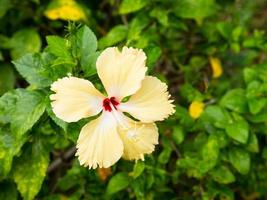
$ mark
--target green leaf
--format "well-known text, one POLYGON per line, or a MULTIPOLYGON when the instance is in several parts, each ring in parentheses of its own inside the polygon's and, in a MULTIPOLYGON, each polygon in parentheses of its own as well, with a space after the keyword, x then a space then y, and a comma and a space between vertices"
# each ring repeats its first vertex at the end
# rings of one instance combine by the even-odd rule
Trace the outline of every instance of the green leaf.
POLYGON ((158 7, 154 8, 149 14, 151 17, 155 17, 158 21, 158 22, 164 26, 168 27, 167 26, 169 25, 168 10, 164 10, 160 8, 156 8, 158 7))
POLYGON ((191 70, 189 69, 188 68, 187 73, 191 73, 190 72, 192 73, 194 71, 198 71, 204 67, 206 64, 207 66, 207 61, 205 57, 201 56, 192 56, 190 59, 189 64, 192 68, 191 70))
POLYGON ((61 190, 66 191, 72 188, 72 187, 81 185, 82 183, 83 176, 87 176, 85 175, 88 174, 88 169, 85 168, 80 166, 80 164, 78 164, 78 161, 75 161, 72 167, 73 168, 70 168, 64 176, 60 178, 58 182, 58 186, 60 189, 61 190))
POLYGON ((225 166, 220 166, 211 171, 211 175, 213 179, 219 183, 223 184, 227 184, 231 183, 235 181, 235 177, 233 173, 225 166))
POLYGON ((2 18, 11 7, 12 9, 13 3, 12 5, 12 1, 8 0, 0 0, 0 6, 1 4, 0 9, 0 18, 2 18))
POLYGON ((213 105, 211 106, 207 106, 203 113, 202 112, 201 119, 206 122, 208 122, 206 121, 213 123, 215 127, 222 128, 224 129, 232 120, 229 114, 226 110, 221 107, 213 105))
POLYGON ((14 109, 15 109, 15 105, 17 100, 17 95, 16 91, 10 91, 4 94, 4 95, 0 97, 0 123, 4 123, 3 124, 11 122, 11 115, 14 109))
POLYGON ((49 54, 45 53, 43 57, 44 61, 45 64, 46 62, 46 65, 44 65, 44 70, 42 74, 42 76, 44 76, 50 79, 51 80, 55 81, 59 78, 60 78, 70 75, 68 74, 72 72, 73 66, 74 68, 77 64, 75 61, 71 60, 67 60, 63 58, 59 57, 55 59, 54 60, 51 54, 49 54))
POLYGON ((239 26, 238 26, 234 28, 232 32, 232 40, 236 42, 238 42, 244 30, 243 27, 239 26))
POLYGON ((232 51, 237 54, 238 53, 240 52, 240 48, 241 48, 239 43, 237 42, 232 42, 230 45, 232 51))
POLYGON ((131 43, 132 41, 139 40, 141 36, 144 29, 149 25, 150 19, 145 15, 140 14, 132 20, 129 26, 129 28, 127 40, 127 44, 131 43))
POLYGON ((263 91, 264 87, 261 87, 265 85, 263 85, 258 81, 253 81, 249 83, 247 87, 246 94, 248 101, 249 109, 252 114, 256 114, 260 112, 263 109, 267 102, 266 98, 263 97, 263 91))
POLYGON ((267 147, 264 147, 262 151, 262 159, 263 157, 266 161, 267 159, 267 147))
POLYGON ((18 71, 27 81, 29 83, 34 86, 39 87, 46 87, 52 84, 52 80, 45 75, 45 67, 48 63, 48 59, 47 54, 28 54, 15 61, 13 61, 13 63, 18 71))
POLYGON ((214 137, 209 137, 209 138, 206 144, 203 146, 202 151, 202 155, 203 161, 200 162, 199 169, 202 172, 200 173, 205 173, 212 169, 217 163, 218 158, 219 154, 219 146, 217 140, 216 141, 214 137))
POLYGON ((40 190, 42 183, 45 177, 47 168, 49 163, 49 152, 44 146, 43 142, 39 140, 35 140, 33 144, 27 146, 27 148, 23 153, 14 163, 14 169, 12 169, 12 173, 15 181, 17 185, 18 189, 22 196, 24 200, 32 200, 40 190))
POLYGON ((252 68, 245 68, 243 71, 245 82, 248 84, 253 81, 258 79, 258 74, 256 70, 252 68))
POLYGON ((213 138, 217 141, 219 148, 223 148, 227 146, 229 143, 229 138, 225 132, 226 131, 220 130, 212 130, 211 135, 209 137, 213 138))
POLYGON ((204 98, 202 94, 195 88, 190 84, 184 84, 180 89, 181 96, 186 99, 187 99, 187 101, 191 102, 195 100, 202 101, 203 97, 204 98))
POLYGON ((266 106, 267 102, 266 98, 252 98, 248 100, 249 109, 251 113, 255 115, 256 114, 258 113, 266 106))
POLYGON ((4 181, 0 183, 0 189, 1 187, 0 194, 0 200, 17 200, 18 198, 18 191, 17 193, 16 185, 13 183, 8 181, 4 181))
POLYGON ((76 35, 72 35, 70 40, 72 44, 72 53, 76 58, 80 60, 80 62, 82 69, 86 72, 90 72, 93 70, 90 68, 95 68, 95 63, 92 62, 92 59, 97 60, 95 59, 96 55, 95 55, 97 48, 97 39, 95 35, 88 26, 83 26, 74 34, 76 35))
POLYGON ((228 200, 235 200, 234 193, 234 191, 230 188, 222 184, 218 184, 213 183, 209 184, 208 185, 208 189, 207 189, 209 192, 211 196, 210 197, 208 200, 213 199, 218 199, 216 198, 223 200, 223 199, 228 200))
POLYGON ((246 94, 245 90, 240 88, 239 88, 228 91, 224 96, 223 96, 220 102, 220 104, 221 106, 229 109, 236 112, 240 113, 244 113, 248 111, 248 107, 247 103, 246 94))
POLYGON ((253 35, 252 37, 245 38, 243 42, 243 46, 246 48, 257 48, 261 49, 264 48, 265 38, 264 40, 265 34, 265 32, 260 30, 254 30, 253 35))
POLYGON ((121 172, 119 173, 118 173, 111 178, 108 184, 107 189, 107 194, 109 195, 119 192, 119 191, 124 189, 127 188, 130 182, 130 179, 126 172, 121 172))
POLYGON ((201 21, 206 17, 213 15, 216 11, 216 4, 214 0, 178 0, 180 1, 176 1, 175 8, 175 14, 180 17, 185 18, 193 19, 197 20, 200 25, 201 23, 201 21))
POLYGON ((230 150, 228 151, 229 159, 230 163, 234 166, 237 171, 242 174, 247 174, 249 172, 250 168, 250 156, 248 152, 242 149, 233 147, 235 148, 228 149, 230 150))
POLYGON ((65 137, 74 143, 76 143, 81 130, 84 125, 88 123, 88 119, 87 121, 85 120, 80 120, 80 121, 73 123, 68 123, 67 133, 66 131, 65 133, 65 137))
POLYGON ((211 162, 215 161, 216 163, 219 153, 219 148, 217 140, 214 139, 216 138, 210 137, 209 138, 207 142, 202 149, 202 156, 204 160, 209 161, 213 161, 211 162))
POLYGON ((169 160, 171 155, 172 149, 170 148, 165 147, 161 153, 160 154, 158 158, 158 162, 162 164, 164 164, 168 163, 169 160))
POLYGON ((249 138, 248 141, 246 148, 247 150, 254 153, 258 153, 259 151, 259 146, 258 142, 257 135, 253 133, 251 133, 249 138))
POLYGON ((267 121, 267 113, 263 110, 262 112, 255 115, 252 115, 248 117, 248 120, 254 123, 263 123, 267 121))
POLYGON ((199 159, 194 157, 189 157, 187 156, 183 158, 177 160, 177 163, 176 163, 178 167, 184 169, 189 177, 194 177, 199 178, 203 176, 208 170, 209 172, 209 168, 205 167, 207 166, 207 163, 202 160, 199 159))
POLYGON ((28 54, 19 59, 15 61, 13 61, 13 63, 18 71, 27 81, 34 88, 39 87, 37 88, 42 88, 50 86, 52 82, 62 77, 67 76, 68 73, 72 71, 73 66, 77 65, 76 64, 75 62, 58 57, 59 58, 55 58, 55 56, 50 53, 44 52, 45 53, 28 54))
POLYGON ((88 76, 88 77, 96 74, 97 73, 96 68, 96 63, 98 56, 99 58, 100 52, 98 51, 92 54, 88 57, 88 61, 87 63, 88 67, 83 68, 84 71, 86 76, 88 76))
POLYGON ((253 81, 249 83, 246 90, 246 96, 248 100, 249 109, 252 114, 256 114, 260 112, 263 109, 267 102, 266 98, 263 97, 263 92, 262 90, 264 89, 259 81, 253 81))
POLYGON ((14 132, 19 135, 22 135, 27 131, 32 128, 32 127, 38 120, 44 112, 45 111, 46 103, 46 98, 44 94, 40 92, 36 91, 30 91, 23 89, 17 89, 16 91, 17 95, 17 99, 16 106, 11 116, 12 120, 11 121, 11 131, 14 132))
POLYGON ((234 28, 232 24, 228 22, 220 22, 216 24, 216 28, 220 34, 221 34, 223 38, 227 40, 231 40, 231 35, 233 27, 234 28))
POLYGON ((11 49, 11 55, 13 59, 17 59, 24 55, 28 53, 32 53, 39 52, 41 47, 41 39, 38 33, 33 29, 23 29, 18 31, 12 36, 12 37, 9 42, 9 46, 11 49))
POLYGON ((141 9, 146 6, 149 2, 148 0, 123 0, 120 6, 119 11, 120 14, 126 14, 137 11, 141 9))
POLYGON ((19 136, 15 135, 14 133, 10 132, 9 128, 1 128, 0 126, 0 179, 5 178, 11 169, 13 157, 15 155, 18 153, 22 145, 24 144, 25 140, 19 136))
POLYGON ((145 169, 145 162, 143 161, 139 161, 135 163, 133 171, 129 174, 131 176, 135 179, 141 175, 145 169))
POLYGON ((118 25, 114 27, 108 32, 108 34, 104 36, 104 37, 99 40, 99 49, 103 49, 107 47, 112 46, 119 43, 120 42, 126 39, 128 31, 128 30, 127 26, 123 25, 118 25))
POLYGON ((179 120, 180 124, 189 129, 190 127, 191 129, 194 124, 194 120, 190 116, 188 112, 188 110, 183 107, 179 105, 176 105, 176 110, 175 115, 178 120, 179 120))
POLYGON ((162 52, 160 48, 161 47, 159 47, 155 45, 151 44, 152 45, 147 46, 144 50, 147 56, 147 61, 146 65, 149 67, 149 71, 152 71, 154 67, 155 64, 160 57, 162 52))
MULTIPOLYGON (((256 67, 259 79, 266 83, 267 81, 267 62, 265 61, 264 60, 262 64, 257 64, 256 67)), ((265 48, 266 50, 267 45, 265 48)))
POLYGON ((92 31, 88 26, 83 26, 77 31, 76 36, 76 48, 80 49, 81 57, 82 61, 84 59, 89 55, 93 53, 97 50, 97 39, 95 35, 92 31))
POLYGON ((13 155, 10 154, 6 152, 5 155, 5 157, 1 158, 0 159, 0 178, 2 179, 6 178, 11 169, 12 165, 13 155))
POLYGON ((62 38, 58 36, 47 36, 46 38, 48 45, 48 51, 52 53, 54 55, 58 57, 61 57, 67 60, 72 60, 71 52, 69 51, 70 47, 70 42, 66 39, 62 38))
MULTIPOLYGON (((0 34, 0 47, 4 49, 10 49, 11 48, 10 45, 10 38, 7 37, 7 36, 0 34)), ((3 55, 0 56, 3 57, 3 55)), ((0 59, 3 60, 3 58, 0 59)))
POLYGON ((13 155, 9 148, 8 147, 12 146, 10 145, 12 138, 12 136, 10 137, 5 133, 1 130, 0 135, 1 142, 0 143, 0 151, 1 149, 0 158, 0 177, 1 179, 6 177, 6 176, 9 172, 11 168, 12 163, 13 155))
POLYGON ((46 111, 53 121, 59 126, 66 132, 67 131, 68 123, 66 123, 66 122, 62 120, 57 117, 56 116, 52 110, 51 104, 50 101, 47 101, 46 106, 46 111))
POLYGON ((226 127, 226 131, 227 135, 239 142, 244 144, 248 142, 247 141, 249 136, 249 125, 247 121, 242 117, 236 114, 233 114, 233 119, 232 123, 228 124, 226 127))
POLYGON ((172 138, 175 144, 178 145, 182 143, 185 137, 185 134, 182 126, 175 126, 172 133, 172 138))
POLYGON ((8 91, 9 90, 13 89, 15 84, 15 78, 13 70, 11 66, 9 65, 0 65, 0 95, 1 95, 8 91))

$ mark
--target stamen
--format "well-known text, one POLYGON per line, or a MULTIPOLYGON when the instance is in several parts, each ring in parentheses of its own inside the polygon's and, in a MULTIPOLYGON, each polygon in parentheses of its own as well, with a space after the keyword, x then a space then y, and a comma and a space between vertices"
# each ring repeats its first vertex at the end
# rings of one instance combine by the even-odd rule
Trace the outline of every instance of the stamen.
POLYGON ((111 112, 111 113, 118 123, 124 130, 128 130, 129 128, 129 126, 126 120, 124 120, 117 110, 118 110, 117 107, 120 104, 119 101, 117 101, 115 97, 110 97, 112 98, 105 98, 103 101, 103 106, 105 111, 111 112))
POLYGON ((116 110, 118 109, 114 109, 116 108, 111 104, 111 107, 113 111, 114 111, 116 112, 112 112, 112 114, 113 116, 123 129, 126 130, 130 129, 130 128, 126 120, 123 120, 121 115, 119 115, 119 114, 116 110))
POLYGON ((132 130, 131 130, 127 132, 127 136, 131 138, 137 137, 136 136, 136 132, 132 130))
POLYGON ((103 106, 105 110, 106 111, 107 111, 111 112, 112 110, 111 106, 110 105, 110 100, 111 99, 107 98, 103 100, 103 106))
POLYGON ((128 131, 127 136, 133 140, 135 142, 137 142, 140 138, 137 137, 137 132, 140 132, 144 127, 145 129, 145 125, 143 124, 142 123, 141 127, 137 128, 137 123, 135 120, 134 125, 134 130, 132 130, 128 131))
POLYGON ((116 105, 117 107, 119 105, 119 103, 116 99, 115 97, 112 97, 111 96, 110 101, 117 111, 116 105))
POLYGON ((109 111, 110 112, 112 111, 112 107, 111 107, 112 105, 115 109, 116 110, 117 110, 117 106, 120 104, 116 99, 115 97, 110 97, 112 98, 105 98, 103 101, 103 106, 105 111, 109 111))

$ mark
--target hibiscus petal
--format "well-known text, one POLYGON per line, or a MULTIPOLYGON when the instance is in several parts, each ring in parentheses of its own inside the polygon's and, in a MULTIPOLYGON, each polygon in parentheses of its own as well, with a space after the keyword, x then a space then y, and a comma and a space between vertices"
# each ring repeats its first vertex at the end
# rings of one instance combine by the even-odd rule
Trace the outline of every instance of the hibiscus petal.
POLYGON ((116 47, 112 47, 104 50, 98 58, 96 64, 98 74, 107 92, 109 97, 115 97, 119 100, 121 100, 125 97, 133 94, 140 88, 142 80, 144 79, 147 68, 145 66, 146 56, 143 50, 125 47, 124 46, 121 52, 116 47))
POLYGON ((94 169, 98 167, 103 168, 101 167, 107 168, 114 164, 121 158, 123 151, 123 145, 117 131, 117 124, 111 113, 107 112, 103 112, 100 117, 90 122, 83 127, 79 136, 77 144, 77 151, 76 155, 77 155, 81 165, 87 166, 94 169))
POLYGON ((105 97, 95 88, 91 82, 86 80, 74 77, 65 77, 58 80, 51 85, 51 90, 56 93, 49 96, 52 101, 52 109, 56 116, 61 119, 67 122, 74 122, 87 117, 93 116, 99 113, 102 109, 102 102, 105 97))
POLYGON ((130 127, 129 129, 121 128, 119 128, 119 132, 124 145, 123 158, 129 160, 136 160, 140 159, 144 160, 144 154, 149 154, 153 152, 155 148, 155 145, 158 144, 158 131, 157 126, 153 123, 146 123, 136 122, 132 120, 129 119, 129 123, 130 127))
POLYGON ((166 118, 174 112, 174 105, 172 104, 173 100, 169 100, 170 96, 167 90, 167 85, 155 77, 150 76, 146 76, 144 80, 142 81, 142 85, 140 89, 133 95, 131 97, 128 102, 119 104, 119 109, 130 114, 141 121, 146 123, 151 122, 164 120, 166 118))

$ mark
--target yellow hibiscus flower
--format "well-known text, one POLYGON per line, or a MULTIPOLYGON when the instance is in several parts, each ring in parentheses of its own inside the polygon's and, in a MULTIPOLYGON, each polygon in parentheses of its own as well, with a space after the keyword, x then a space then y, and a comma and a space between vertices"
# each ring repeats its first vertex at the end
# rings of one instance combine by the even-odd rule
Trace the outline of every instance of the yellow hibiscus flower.
POLYGON ((199 101, 194 101, 190 104, 189 109, 189 113, 191 117, 195 119, 199 118, 202 113, 204 109, 205 105, 203 102, 199 101))
POLYGON ((219 58, 211 57, 209 58, 212 69, 212 77, 214 78, 218 78, 222 75, 223 71, 222 65, 220 60, 219 58))
POLYGON ((47 17, 52 20, 56 20, 60 19, 65 20, 74 20, 72 21, 86 20, 86 15, 82 6, 79 5, 76 1, 72 0, 53 0, 55 1, 51 1, 44 13, 46 17, 47 17))
POLYGON ((77 143, 77 154, 80 164, 94 169, 98 167, 103 168, 109 167, 115 163, 122 157, 129 160, 133 160, 144 159, 144 154, 148 154, 154 151, 155 145, 158 144, 158 129, 154 122, 163 120, 174 112, 174 106, 167 90, 167 85, 155 77, 150 76, 146 76, 147 67, 145 66, 146 56, 143 50, 125 47, 120 51, 115 47, 111 47, 104 50, 98 58, 96 64, 97 72, 108 95, 106 96, 100 93, 93 85, 90 81, 74 77, 65 77, 54 82, 50 89, 56 93, 50 96, 52 103, 52 108, 57 117, 67 122, 75 122, 83 118, 91 117, 100 113, 99 117, 91 121, 84 126, 81 131, 77 143), (123 113, 127 113, 139 121, 128 117, 123 113), (125 102, 121 100, 129 96, 129 100, 125 102))

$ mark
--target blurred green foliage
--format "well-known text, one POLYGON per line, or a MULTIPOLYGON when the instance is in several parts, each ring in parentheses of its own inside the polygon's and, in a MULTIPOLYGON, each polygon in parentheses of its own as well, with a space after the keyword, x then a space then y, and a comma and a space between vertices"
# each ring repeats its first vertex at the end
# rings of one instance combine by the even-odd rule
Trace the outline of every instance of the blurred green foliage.
POLYGON ((266 14, 267 4, 264 0, 132 0, 73 1, 59 0, 54 1, 34 0, 0 0, 0 200, 31 199, 57 200, 100 199, 137 199, 141 200, 164 199, 200 199, 204 200, 217 199, 243 199, 248 200, 265 199, 267 195, 267 149, 266 145, 267 127, 267 56, 266 14), (114 46, 131 46, 144 49, 148 57, 147 64, 150 73, 167 82, 176 106, 176 113, 166 121, 159 123, 160 140, 155 152, 142 160, 135 163, 121 160, 110 169, 89 170, 80 166, 74 156, 76 139, 81 128, 88 120, 67 124, 56 117, 52 112, 49 98, 50 92, 49 87, 53 81, 70 74, 88 79, 98 86, 99 80, 96 74, 95 61, 103 48, 114 46), (199 118, 193 120, 187 108, 194 101, 205 102, 205 107, 199 118), (222 62, 223 75, 213 79, 210 57, 216 57, 222 62), (65 20, 75 20, 77 23, 65 20))

